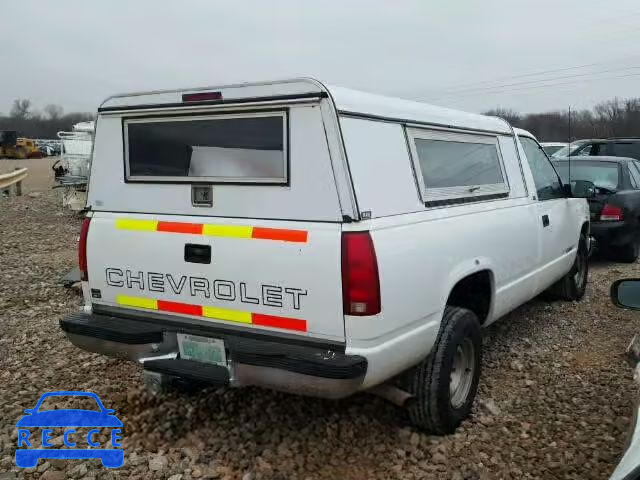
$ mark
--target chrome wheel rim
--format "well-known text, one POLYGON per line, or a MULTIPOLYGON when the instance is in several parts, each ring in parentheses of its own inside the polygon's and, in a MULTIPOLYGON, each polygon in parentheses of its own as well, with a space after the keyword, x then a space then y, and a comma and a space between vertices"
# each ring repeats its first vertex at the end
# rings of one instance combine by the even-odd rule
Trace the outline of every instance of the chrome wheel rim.
POLYGON ((465 338, 461 344, 457 346, 454 356, 450 379, 450 401, 453 408, 461 408, 466 402, 472 386, 476 366, 475 363, 475 349, 473 343, 470 338, 465 338))
POLYGON ((587 261, 584 255, 581 255, 579 251, 576 260, 576 272, 574 275, 574 282, 577 288, 580 289, 582 288, 586 279, 586 263, 587 261))

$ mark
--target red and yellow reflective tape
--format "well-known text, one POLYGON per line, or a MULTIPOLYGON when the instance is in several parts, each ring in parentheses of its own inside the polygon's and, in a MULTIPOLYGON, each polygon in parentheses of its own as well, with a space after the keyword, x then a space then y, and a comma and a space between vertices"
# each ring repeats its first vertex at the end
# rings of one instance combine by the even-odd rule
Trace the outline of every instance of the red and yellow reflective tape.
POLYGON ((308 238, 308 232, 303 230, 272 228, 236 225, 224 225, 161 221, 121 218, 116 220, 115 224, 116 228, 121 230, 144 231, 152 231, 183 234, 188 234, 221 237, 253 239, 271 240, 278 241, 302 243, 306 243, 308 238))
POLYGON ((205 317, 219 320, 249 324, 275 328, 305 332, 307 331, 307 321, 301 319, 234 310, 208 306, 203 306, 169 301, 122 295, 116 295, 116 303, 123 306, 174 313, 205 317))

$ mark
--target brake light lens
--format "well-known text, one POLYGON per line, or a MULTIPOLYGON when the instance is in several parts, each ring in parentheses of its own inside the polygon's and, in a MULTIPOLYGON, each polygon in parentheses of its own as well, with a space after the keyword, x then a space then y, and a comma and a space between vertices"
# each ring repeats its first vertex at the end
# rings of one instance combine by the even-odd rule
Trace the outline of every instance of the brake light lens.
POLYGON ((343 310, 345 315, 366 316, 378 314, 381 310, 380 287, 377 260, 373 243, 369 232, 342 232, 342 277, 343 299, 343 310))
POLYGON ((620 221, 624 219, 623 210, 619 207, 608 204, 605 204, 601 212, 600 217, 600 221, 620 221))
POLYGON ((78 263, 80 272, 81 280, 86 281, 88 280, 87 263, 87 249, 86 251, 87 239, 91 217, 85 217, 82 223, 79 242, 78 253, 78 263))
POLYGON ((197 102, 201 101, 222 100, 223 99, 221 92, 196 92, 198 93, 182 94, 182 102, 197 102))

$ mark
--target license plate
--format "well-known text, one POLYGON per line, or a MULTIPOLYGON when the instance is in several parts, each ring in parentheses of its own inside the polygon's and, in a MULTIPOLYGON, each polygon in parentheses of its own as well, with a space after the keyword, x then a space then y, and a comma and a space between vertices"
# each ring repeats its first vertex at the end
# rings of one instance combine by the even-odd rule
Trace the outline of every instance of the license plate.
POLYGON ((184 359, 213 364, 227 367, 226 356, 224 342, 219 339, 198 336, 185 334, 177 334, 180 357, 184 359))

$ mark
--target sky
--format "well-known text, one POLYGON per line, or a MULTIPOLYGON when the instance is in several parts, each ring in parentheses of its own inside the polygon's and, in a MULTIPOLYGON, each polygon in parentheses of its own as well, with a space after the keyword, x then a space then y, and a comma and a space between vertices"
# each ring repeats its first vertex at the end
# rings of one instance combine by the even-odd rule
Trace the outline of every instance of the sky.
POLYGON ((2 18, 24 21, 3 21, 0 35, 3 47, 0 51, 0 113, 8 113, 14 98, 30 98, 37 109, 49 103, 61 104, 66 111, 95 111, 102 100, 110 94, 146 90, 221 85, 231 83, 306 76, 313 76, 328 83, 475 112, 501 107, 525 113, 588 107, 615 97, 640 97, 640 4, 635 0, 438 0, 246 0, 226 1, 182 0, 175 2, 152 0, 23 0, 2 2, 2 18))

